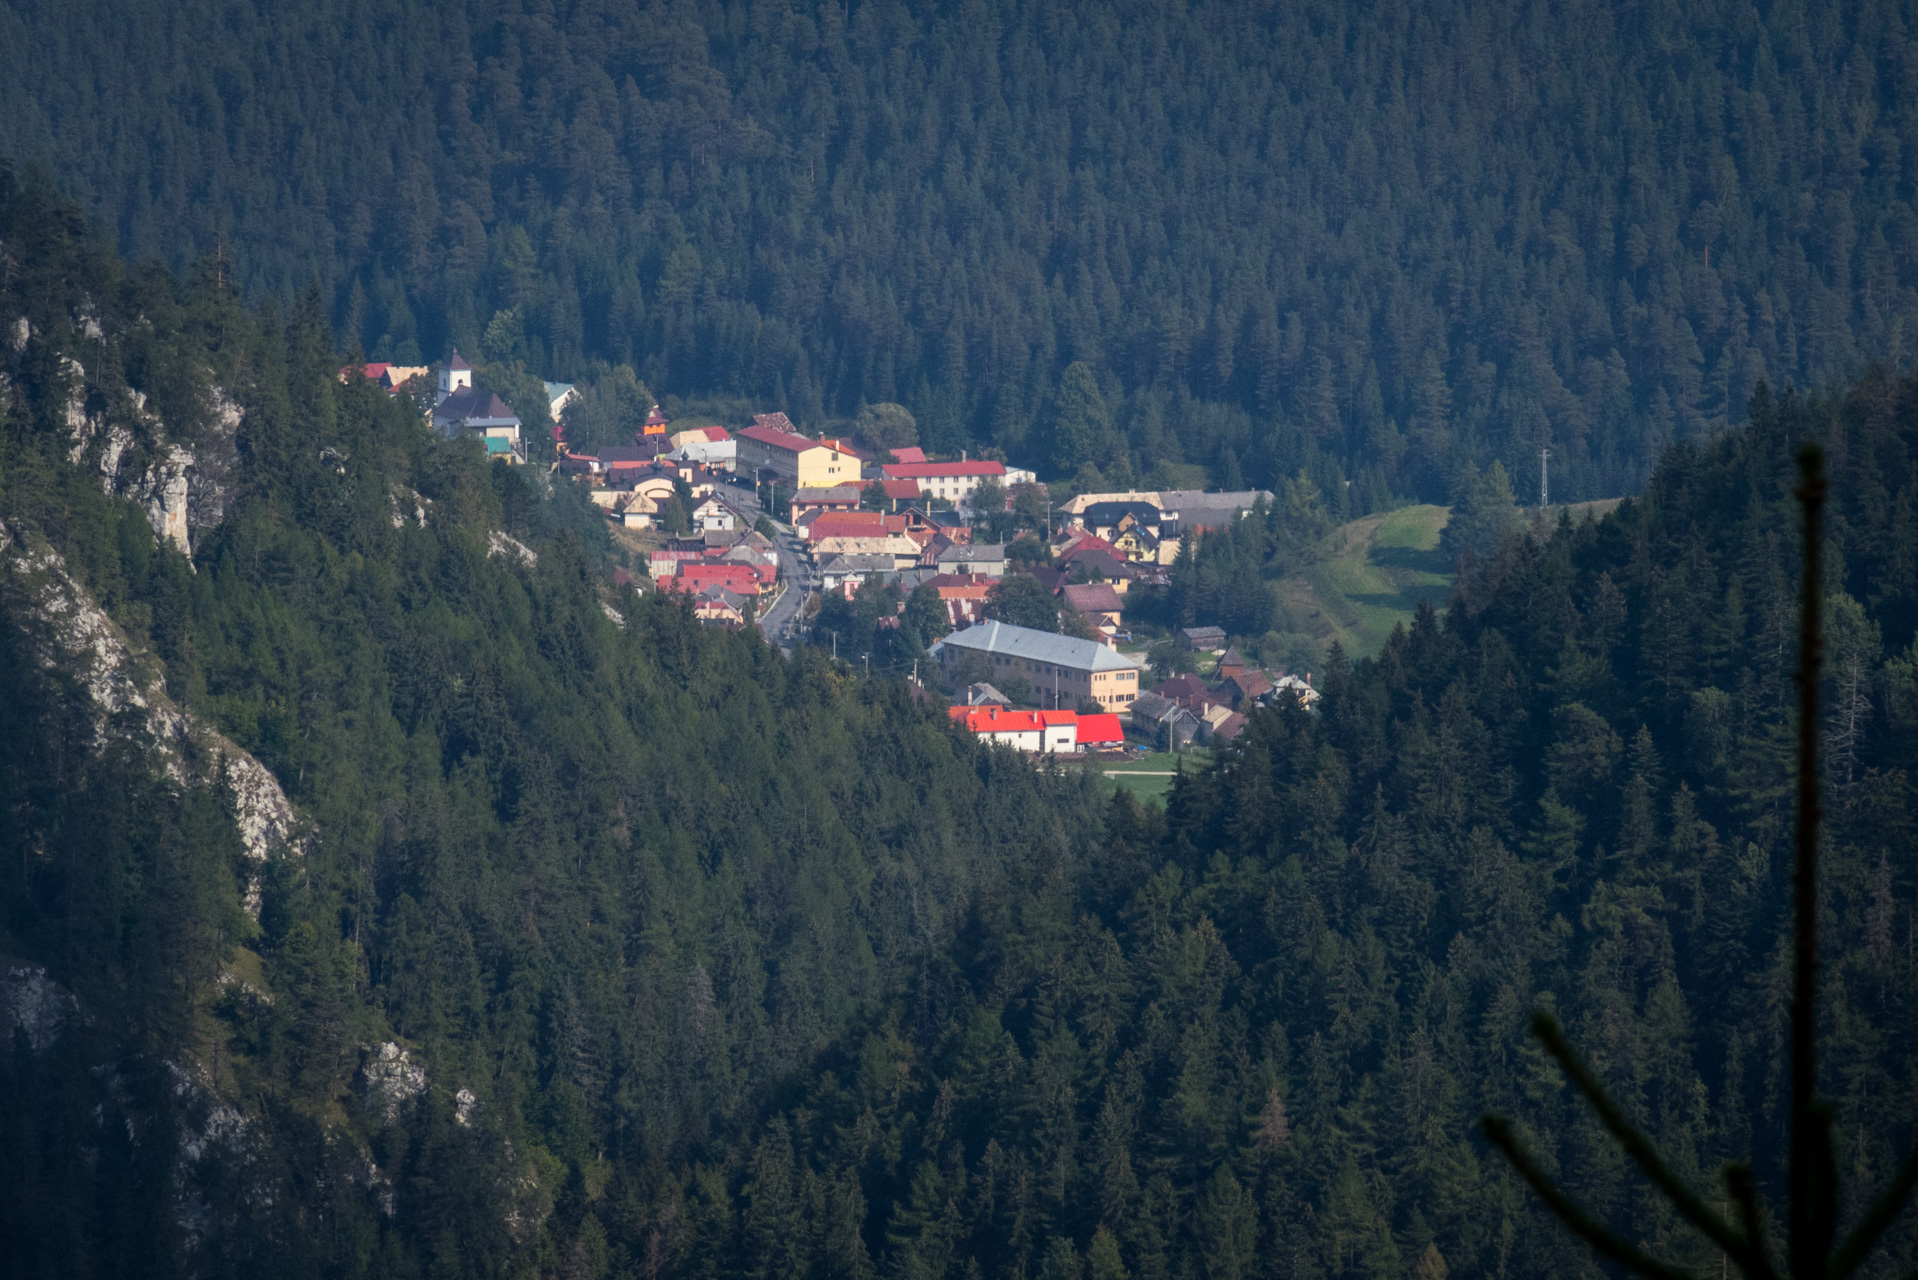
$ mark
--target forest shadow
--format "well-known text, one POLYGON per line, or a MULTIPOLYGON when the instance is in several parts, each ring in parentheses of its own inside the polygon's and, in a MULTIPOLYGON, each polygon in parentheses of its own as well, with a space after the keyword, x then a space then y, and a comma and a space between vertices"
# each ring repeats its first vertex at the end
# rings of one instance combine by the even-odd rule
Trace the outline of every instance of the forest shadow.
POLYGON ((1447 584, 1422 584, 1407 587, 1396 593, 1351 594, 1346 598, 1359 605, 1391 610, 1415 611, 1420 602, 1428 600, 1436 607, 1443 607, 1452 589, 1447 584))
POLYGON ((1384 568, 1449 575, 1454 566, 1450 557, 1440 548, 1425 550, 1407 547, 1372 547, 1367 554, 1368 563, 1384 568))

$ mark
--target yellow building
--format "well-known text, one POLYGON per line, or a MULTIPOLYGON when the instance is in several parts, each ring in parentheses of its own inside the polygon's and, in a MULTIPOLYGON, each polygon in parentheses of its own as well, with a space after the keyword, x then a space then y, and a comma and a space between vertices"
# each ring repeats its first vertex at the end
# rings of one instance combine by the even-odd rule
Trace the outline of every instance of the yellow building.
POLYGON ((989 621, 949 634, 929 651, 949 684, 963 659, 975 654, 991 682, 1016 674, 1025 678, 1039 704, 1069 709, 1088 699, 1115 713, 1129 710, 1139 691, 1140 665, 1100 643, 989 621))
POLYGON ((862 463, 856 455, 837 447, 796 434, 784 413, 756 415, 755 425, 737 433, 737 468, 746 474, 769 470, 793 488, 827 488, 859 481, 862 463))

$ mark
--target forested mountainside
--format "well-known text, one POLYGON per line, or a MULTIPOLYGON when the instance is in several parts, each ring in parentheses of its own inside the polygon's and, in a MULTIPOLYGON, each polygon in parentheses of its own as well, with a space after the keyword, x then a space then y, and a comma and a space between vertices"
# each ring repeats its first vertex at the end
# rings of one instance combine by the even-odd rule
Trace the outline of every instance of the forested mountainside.
MULTIPOLYGON (((1894 1173, 1918 1130, 1918 866, 1913 857, 1912 769, 1918 765, 1918 383, 1877 376, 1834 400, 1757 397, 1750 428, 1668 458, 1645 495, 1606 520, 1507 542, 1442 621, 1428 609, 1375 660, 1329 671, 1319 712, 1258 712, 1212 768, 1179 779, 1164 812, 1119 795, 1106 813, 1104 870, 979 905, 932 969, 814 1067, 810 1080, 718 1168, 652 1183, 616 1210, 637 1257, 653 1246, 688 1274, 1110 1277, 1589 1276, 1602 1271, 1553 1226, 1474 1133, 1482 1109, 1516 1115, 1552 1170, 1629 1237, 1708 1269, 1719 1264, 1638 1179, 1523 1026, 1532 1007, 1551 1008, 1684 1175, 1709 1190, 1723 1160, 1754 1157, 1762 1187, 1781 1190, 1786 1133, 1796 520, 1794 450, 1822 438, 1833 456, 1825 742, 1831 820, 1826 867, 1822 1087, 1835 1100, 1852 1211, 1894 1173)), ((1870 1276, 1907 1275, 1918 1256, 1918 1227, 1908 1214, 1870 1276)))
POLYGON ((896 683, 857 683, 810 651, 786 662, 756 637, 704 632, 682 608, 612 589, 597 514, 571 520, 568 485, 545 495, 524 470, 488 469, 473 441, 447 442, 369 384, 346 384, 318 301, 248 313, 215 288, 180 288, 162 271, 123 273, 63 205, 0 172, 0 238, 17 270, 0 277, 0 412, 0 742, 0 1004, 8 1027, 0 1065, 0 1255, 10 1276, 177 1274, 524 1274, 580 1240, 581 1217, 614 1172, 686 1168, 712 1142, 747 1129, 770 1090, 832 1042, 866 1004, 902 988, 988 886, 1086 864, 1099 817, 1089 792, 981 751, 896 683), (184 513, 169 505, 166 468, 184 474, 184 513))
POLYGON ((600 362, 627 363, 660 395, 744 398, 817 427, 868 402, 905 402, 934 449, 996 447, 1051 476, 1091 466, 1118 489, 1165 462, 1205 463, 1216 483, 1274 488, 1305 465, 1335 504, 1374 511, 1396 495, 1448 502, 1495 458, 1529 495, 1546 445, 1561 501, 1636 493, 1666 446, 1739 420, 1756 384, 1819 386, 1852 377, 1870 359, 1908 363, 1918 322, 1918 50, 1909 0, 1846 5, 1426 3, 881 2, 452 3, 15 0, 0 10, 0 154, 43 159, 130 255, 186 264, 219 253, 255 298, 323 282, 326 316, 374 359, 438 360, 450 342, 541 378, 587 378, 600 362), (1078 387, 1056 395, 1073 363, 1093 375, 1101 405, 1085 417, 1078 387))
MULTIPOLYGON (((1676 453, 1612 518, 1501 542, 1442 619, 1427 610, 1375 660, 1332 666, 1319 712, 1258 711, 1234 747, 1148 810, 969 744, 894 681, 856 679, 806 648, 791 659, 611 584, 589 520, 534 479, 430 433, 368 384, 342 382, 320 299, 247 311, 215 279, 123 270, 47 190, 2 177, 0 438, 0 980, 11 1041, 0 1056, 0 1254, 18 1275, 1226 1277, 1596 1275, 1475 1134, 1481 1107, 1515 1115, 1572 1190, 1637 1236, 1708 1261, 1627 1171, 1522 1027, 1534 1004, 1556 1009, 1626 1103, 1701 1187, 1722 1158, 1753 1153, 1769 1194, 1782 1148, 1794 549, 1789 455, 1811 437, 1831 450, 1824 1090, 1835 1100, 1852 1203, 1887 1177, 1918 1127, 1912 769, 1918 765, 1918 382, 1874 374, 1840 398, 1756 397, 1750 426, 1676 453)), ((1918 1259, 1918 1226, 1907 1216, 1864 1276, 1904 1275, 1918 1259)))

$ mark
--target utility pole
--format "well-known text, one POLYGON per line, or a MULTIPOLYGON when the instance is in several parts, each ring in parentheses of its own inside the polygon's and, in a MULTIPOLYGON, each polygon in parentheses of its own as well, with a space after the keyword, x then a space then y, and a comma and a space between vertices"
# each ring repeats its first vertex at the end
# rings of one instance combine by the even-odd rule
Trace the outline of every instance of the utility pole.
POLYGON ((1541 512, 1549 506, 1548 466, 1550 454, 1549 447, 1541 447, 1540 453, 1541 463, 1540 488, 1540 506, 1541 512))

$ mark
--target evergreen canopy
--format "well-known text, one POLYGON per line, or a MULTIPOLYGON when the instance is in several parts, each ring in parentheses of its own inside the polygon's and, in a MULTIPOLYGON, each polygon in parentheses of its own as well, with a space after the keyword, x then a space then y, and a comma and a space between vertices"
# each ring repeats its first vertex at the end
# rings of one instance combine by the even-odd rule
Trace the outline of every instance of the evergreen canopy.
POLYGON ((1015 461, 1070 476, 1084 463, 1146 479, 1160 463, 1203 463, 1221 485, 1273 488, 1305 466, 1333 503, 1379 510, 1395 494, 1449 502, 1460 470, 1501 460, 1520 493, 1535 492, 1539 446, 1554 449, 1554 490, 1567 502, 1637 492, 1667 445, 1739 421, 1756 384, 1818 386, 1852 377, 1869 358, 1907 361, 1918 325, 1918 66, 1909 7, 1894 0, 1812 7, 1719 0, 1625 11, 1610 3, 1109 3, 1103 0, 513 2, 21 0, 0 11, 0 154, 43 159, 130 256, 186 263, 219 253, 256 298, 322 282, 326 315, 375 359, 438 359, 453 342, 536 385, 623 364, 662 396, 743 398, 816 427, 874 402, 906 405, 931 449, 997 446, 1015 461))

